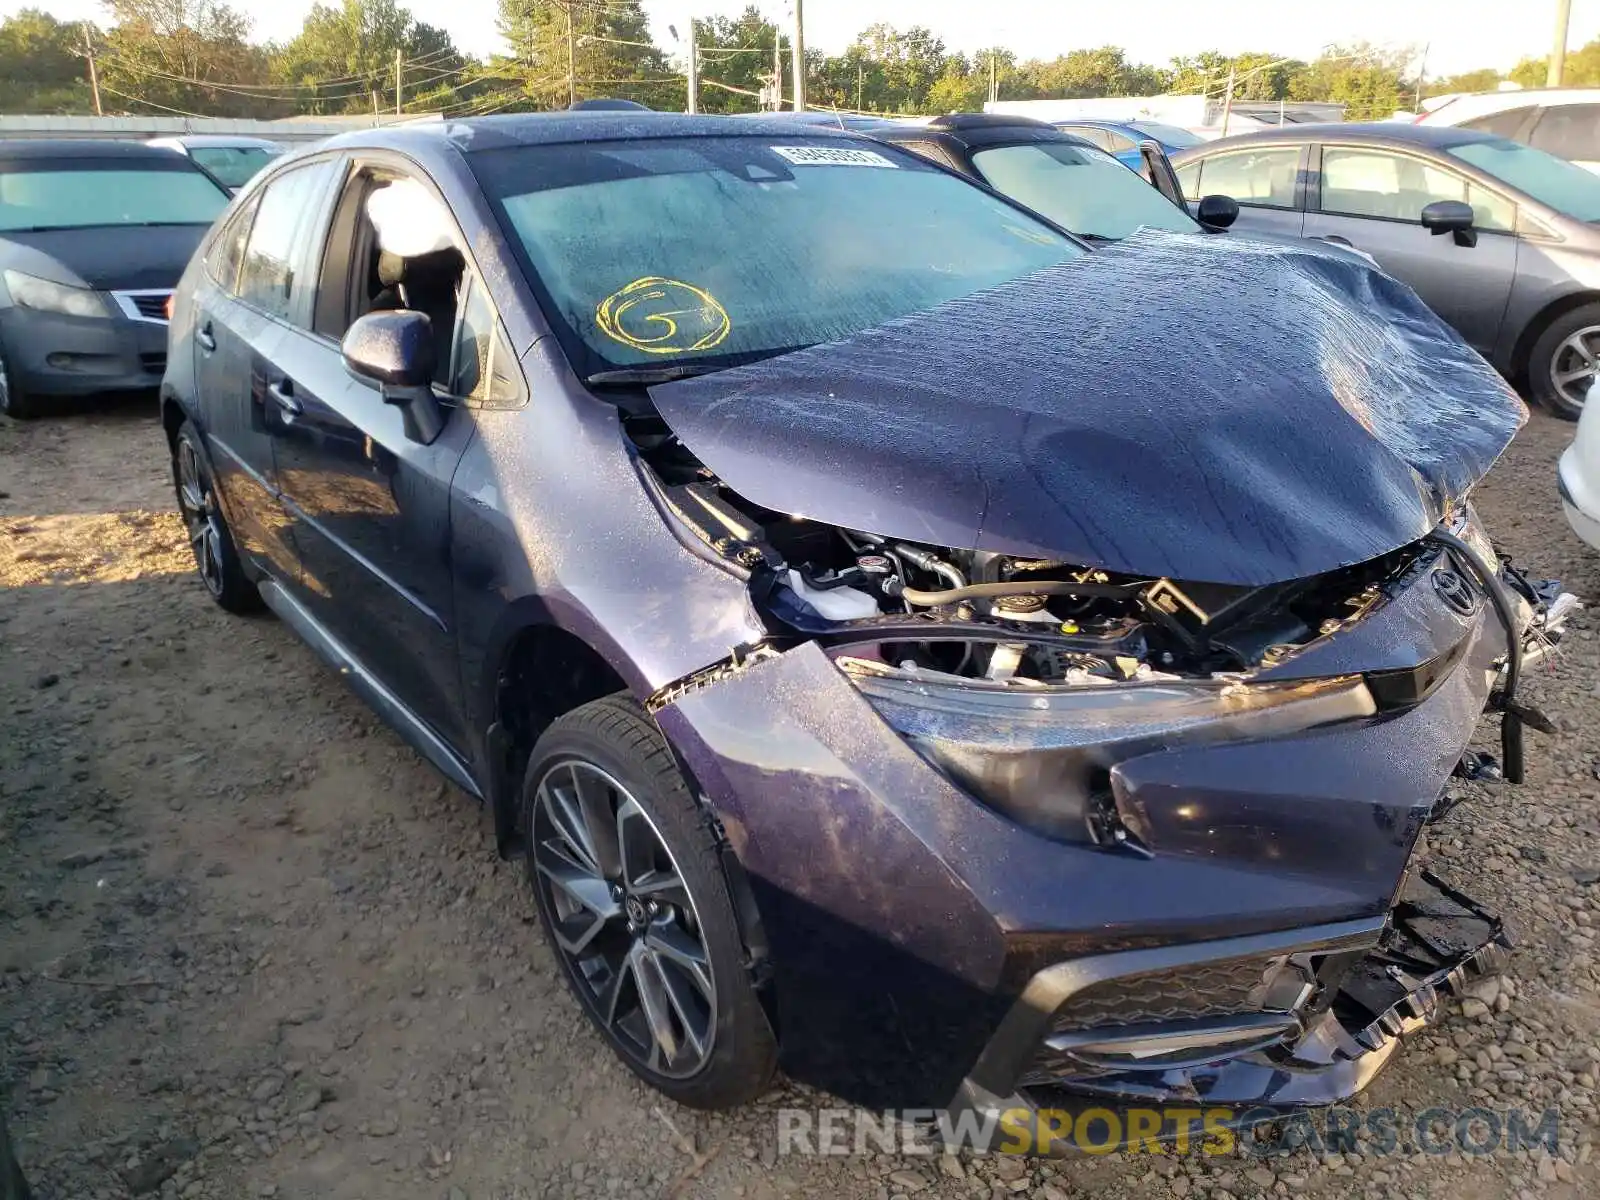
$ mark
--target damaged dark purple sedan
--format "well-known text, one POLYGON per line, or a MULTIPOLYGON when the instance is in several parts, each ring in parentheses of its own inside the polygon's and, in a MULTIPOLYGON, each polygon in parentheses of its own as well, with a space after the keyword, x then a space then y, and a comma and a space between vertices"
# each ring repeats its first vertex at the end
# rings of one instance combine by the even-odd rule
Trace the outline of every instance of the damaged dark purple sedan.
POLYGON ((578 1001, 632 1070, 683 1103, 726 1107, 757 1097, 778 1067, 860 1105, 960 1109, 1176 1101, 1297 1106, 1335 1102, 1362 1089, 1447 990, 1498 964, 1507 940, 1496 917, 1428 868, 1424 838, 1466 778, 1521 775, 1522 727, 1543 719, 1516 699, 1519 673, 1557 637, 1569 599, 1500 560, 1468 498, 1525 418, 1503 381, 1400 284, 1362 265, 1306 249, 1144 234, 1095 253, 1027 211, 899 148, 792 124, 593 112, 490 119, 351 135, 274 165, 243 189, 178 289, 163 401, 178 493, 205 585, 230 610, 265 601, 453 781, 491 805, 504 852, 525 854, 534 902, 578 1001), (1468 747, 1485 708, 1502 714, 1498 756, 1468 747))

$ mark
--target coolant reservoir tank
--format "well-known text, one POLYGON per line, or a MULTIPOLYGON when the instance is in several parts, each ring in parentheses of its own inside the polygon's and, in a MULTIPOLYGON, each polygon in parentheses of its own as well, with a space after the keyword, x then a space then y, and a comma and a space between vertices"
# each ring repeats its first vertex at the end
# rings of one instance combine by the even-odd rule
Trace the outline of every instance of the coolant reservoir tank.
POLYGON ((790 569, 787 574, 788 583, 792 591, 807 605, 822 616, 830 620, 852 620, 880 615, 880 608, 875 598, 864 592, 847 587, 820 589, 809 586, 796 570, 790 569))

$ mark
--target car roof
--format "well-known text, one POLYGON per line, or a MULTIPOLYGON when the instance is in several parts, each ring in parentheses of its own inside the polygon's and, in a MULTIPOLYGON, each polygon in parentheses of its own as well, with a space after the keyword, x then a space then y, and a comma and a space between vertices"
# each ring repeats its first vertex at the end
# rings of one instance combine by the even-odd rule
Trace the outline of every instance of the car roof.
POLYGON ((157 161, 170 165, 175 157, 170 150, 146 145, 142 142, 106 139, 0 139, 0 162, 14 162, 44 160, 119 159, 157 161))
POLYGON ((939 141, 968 148, 991 147, 1010 143, 1057 142, 1078 145, 1092 145, 1085 139, 1065 132, 1052 124, 1031 118, 1006 114, 960 113, 937 117, 921 125, 897 125, 869 130, 871 137, 890 142, 939 141))
POLYGON ((438 146, 449 145, 464 154, 519 147, 625 140, 642 140, 698 137, 795 136, 866 140, 859 134, 830 125, 802 124, 784 117, 756 118, 727 115, 694 115, 645 111, 569 110, 565 111, 499 115, 359 131, 340 135, 323 144, 324 148, 403 147, 424 144, 438 146))
POLYGON ((181 135, 148 139, 153 144, 164 146, 175 144, 196 148, 248 148, 283 149, 282 143, 263 138, 240 135, 181 135))
POLYGON ((1354 141, 1435 148, 1446 148, 1467 143, 1504 140, 1493 134, 1451 126, 1394 122, 1349 122, 1284 125, 1217 140, 1182 151, 1183 157, 1200 157, 1222 148, 1278 141, 1302 142, 1313 141, 1327 142, 1354 141))

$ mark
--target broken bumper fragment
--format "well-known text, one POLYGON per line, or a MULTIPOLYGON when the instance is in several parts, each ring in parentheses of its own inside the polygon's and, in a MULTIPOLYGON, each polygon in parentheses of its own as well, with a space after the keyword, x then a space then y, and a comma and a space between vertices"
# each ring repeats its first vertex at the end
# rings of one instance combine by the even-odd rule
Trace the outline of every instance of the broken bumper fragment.
MULTIPOLYGON (((1034 977, 961 1088, 953 1108, 985 1113, 1206 1104, 1247 1111, 1260 1120, 1277 1111, 1346 1101, 1362 1090, 1393 1054, 1401 1038, 1439 1019, 1443 998, 1502 968, 1510 942, 1499 920, 1425 869, 1409 881, 1386 922, 1356 922, 1265 936, 1094 957, 1058 964, 1034 977)), ((1177 1125, 1155 1136, 1176 1137, 1177 1125)))

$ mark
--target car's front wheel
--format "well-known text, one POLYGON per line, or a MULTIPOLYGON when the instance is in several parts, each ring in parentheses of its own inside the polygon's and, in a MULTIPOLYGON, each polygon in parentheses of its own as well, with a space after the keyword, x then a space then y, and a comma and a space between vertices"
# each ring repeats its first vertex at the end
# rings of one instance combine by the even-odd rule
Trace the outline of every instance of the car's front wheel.
POLYGON ((23 390, 19 382, 13 374, 7 361, 3 349, 0 349, 0 414, 19 420, 29 419, 40 415, 40 408, 36 401, 23 390))
POLYGON ((1534 400, 1550 412, 1575 421, 1581 413, 1589 390, 1600 375, 1600 304, 1587 304, 1561 316, 1542 333, 1535 343, 1529 358, 1529 388, 1534 400))
POLYGON ((173 475, 179 510, 201 579, 214 600, 223 608, 234 613, 252 612, 262 607, 259 592, 246 575, 217 498, 213 480, 197 431, 191 422, 184 421, 173 446, 173 475))
POLYGON ((765 1089, 775 1070, 776 1044, 747 967, 736 916, 714 834, 657 727, 633 700, 618 696, 592 702, 553 722, 529 758, 522 799, 528 846, 528 874, 547 936, 581 1005, 628 1067, 650 1084, 682 1104, 700 1108, 728 1108, 753 1100, 765 1089))

